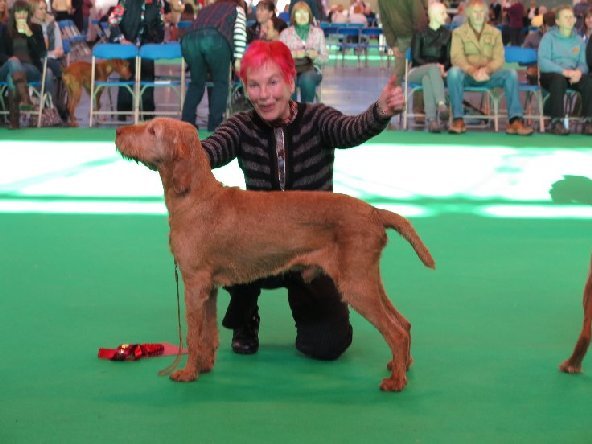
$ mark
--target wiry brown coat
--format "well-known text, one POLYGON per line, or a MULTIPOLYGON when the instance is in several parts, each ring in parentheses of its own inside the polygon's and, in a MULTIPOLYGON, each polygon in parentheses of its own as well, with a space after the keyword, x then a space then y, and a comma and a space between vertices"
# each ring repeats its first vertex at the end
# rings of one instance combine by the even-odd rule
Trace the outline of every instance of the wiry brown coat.
POLYGON ((592 330, 592 259, 591 261, 588 276, 584 289, 583 301, 584 311, 584 317, 583 326, 579 337, 577 341, 573 352, 569 359, 563 362, 560 366, 560 370, 566 373, 580 373, 581 371, 582 363, 590 343, 592 330))
POLYGON ((185 368, 172 374, 171 378, 177 381, 193 381, 199 374, 212 369, 218 344, 216 313, 217 287, 242 283, 296 269, 301 270, 305 279, 311 279, 321 270, 333 279, 344 300, 374 325, 384 337, 393 354, 388 366, 392 374, 381 382, 382 390, 399 391, 406 386, 406 372, 410 364, 410 324, 394 307, 386 295, 380 278, 379 259, 387 240, 385 228, 394 228, 410 243, 424 264, 433 269, 434 262, 429 252, 409 222, 400 215, 373 207, 357 199, 345 195, 314 191, 266 192, 247 191, 225 187, 215 180, 195 130, 191 125, 176 120, 160 118, 149 123, 118 128, 116 144, 123 156, 137 160, 159 171, 165 192, 165 202, 169 212, 170 246, 184 280, 189 355, 185 368))
MULTIPOLYGON (((84 61, 76 61, 69 65, 64 69, 62 78, 67 92, 67 107, 69 115, 69 122, 71 126, 78 126, 75 115, 75 111, 79 103, 84 88, 90 96, 91 82, 91 63, 84 61)), ((96 63, 95 72, 95 81, 106 81, 113 71, 118 73, 122 79, 129 79, 132 75, 128 61, 118 59, 106 60, 96 63)), ((97 106, 100 106, 100 99, 103 91, 101 88, 96 95, 97 106)))

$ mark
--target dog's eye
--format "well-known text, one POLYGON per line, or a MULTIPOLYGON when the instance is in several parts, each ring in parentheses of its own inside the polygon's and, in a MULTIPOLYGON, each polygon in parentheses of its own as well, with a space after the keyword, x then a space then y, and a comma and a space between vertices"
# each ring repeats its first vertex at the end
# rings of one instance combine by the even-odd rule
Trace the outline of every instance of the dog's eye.
POLYGON ((153 127, 151 126, 152 127, 148 127, 148 131, 150 135, 155 135, 155 131, 153 127))

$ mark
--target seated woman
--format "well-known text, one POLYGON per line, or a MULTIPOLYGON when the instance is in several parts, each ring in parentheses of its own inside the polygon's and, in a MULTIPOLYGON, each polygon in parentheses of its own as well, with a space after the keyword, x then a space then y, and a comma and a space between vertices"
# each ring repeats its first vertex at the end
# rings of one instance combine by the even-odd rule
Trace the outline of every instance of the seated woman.
MULTIPOLYGON (((29 4, 24 0, 16 0, 10 12, 7 27, 0 26, 0 81, 8 81, 10 85, 9 92, 9 124, 12 129, 19 128, 20 116, 20 110, 32 109, 33 105, 30 99, 27 82, 41 81, 42 59, 47 54, 41 26, 31 23, 31 16, 29 4)), ((52 78, 47 76, 46 87, 49 91, 53 90, 52 78)))
POLYGON ((409 71, 408 78, 409 82, 422 84, 424 96, 424 106, 428 130, 436 134, 441 131, 440 121, 444 123, 448 121, 449 114, 445 99, 444 84, 444 78, 451 65, 450 54, 451 32, 443 26, 446 22, 448 17, 445 6, 440 3, 433 3, 428 7, 429 24, 426 29, 413 35, 411 44, 412 64, 413 68, 409 71))
MULTIPOLYGON (((280 35, 280 40, 288 46, 294 59, 297 74, 296 87, 300 89, 301 101, 309 103, 314 101, 316 90, 322 79, 321 68, 328 58, 328 51, 325 42, 324 32, 319 28, 313 26, 314 17, 307 3, 300 1, 293 6, 291 17, 291 26, 285 29, 280 35)), ((296 92, 293 97, 295 100, 296 92)))
POLYGON ((60 29, 53 16, 47 14, 47 5, 45 0, 28 0, 33 10, 31 21, 41 26, 47 50, 47 63, 48 71, 46 75, 51 78, 50 84, 55 85, 54 88, 49 90, 54 104, 58 110, 63 120, 68 116, 62 98, 58 93, 58 84, 61 84, 62 74, 62 64, 65 53, 64 52, 60 29))

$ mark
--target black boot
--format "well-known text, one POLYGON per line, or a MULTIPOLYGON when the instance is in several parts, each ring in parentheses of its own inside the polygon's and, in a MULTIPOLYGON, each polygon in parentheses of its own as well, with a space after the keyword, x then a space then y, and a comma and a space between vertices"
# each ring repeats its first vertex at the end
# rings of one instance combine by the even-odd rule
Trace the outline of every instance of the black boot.
POLYGON ((34 105, 31 100, 29 93, 29 90, 26 78, 26 74, 23 72, 17 72, 12 75, 13 80, 18 97, 19 102, 19 108, 22 110, 30 110, 34 109, 34 105))
POLYGON ((9 123, 9 129, 20 129, 20 117, 19 102, 15 91, 9 91, 8 98, 9 123))
POLYGON ((232 345, 231 345, 234 352, 240 354, 253 354, 257 352, 259 347, 259 340, 258 336, 260 319, 257 308, 254 313, 250 316, 242 326, 233 329, 232 345))

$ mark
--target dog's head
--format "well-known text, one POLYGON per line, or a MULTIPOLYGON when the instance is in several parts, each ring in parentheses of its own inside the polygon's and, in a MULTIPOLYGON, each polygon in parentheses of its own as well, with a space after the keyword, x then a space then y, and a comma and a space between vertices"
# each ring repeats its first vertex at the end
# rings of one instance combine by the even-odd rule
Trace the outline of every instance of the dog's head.
POLYGON ((192 174, 199 174, 199 171, 192 171, 197 168, 206 168, 209 172, 209 164, 206 160, 197 132, 194 126, 185 122, 169 118, 156 118, 146 123, 124 126, 117 129, 116 134, 116 147, 123 157, 143 163, 147 167, 160 173, 165 188, 172 187, 177 194, 184 194, 188 192, 190 187, 192 174), (190 163, 190 158, 198 158, 198 164, 190 163))
POLYGON ((110 60, 110 64, 113 71, 117 72, 122 79, 130 79, 132 75, 129 62, 127 60, 119 59, 110 60))

